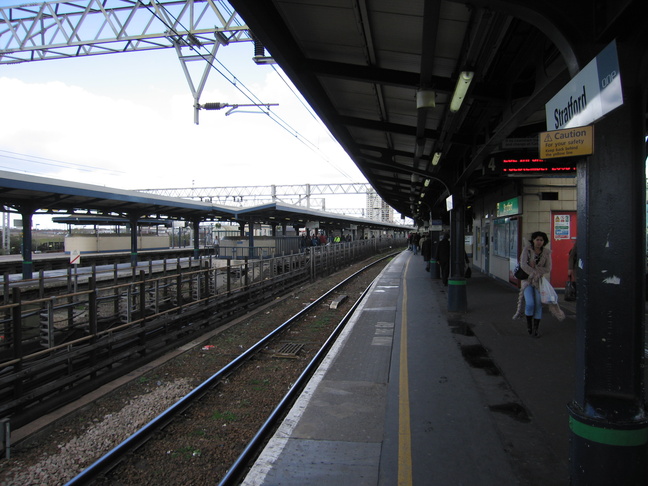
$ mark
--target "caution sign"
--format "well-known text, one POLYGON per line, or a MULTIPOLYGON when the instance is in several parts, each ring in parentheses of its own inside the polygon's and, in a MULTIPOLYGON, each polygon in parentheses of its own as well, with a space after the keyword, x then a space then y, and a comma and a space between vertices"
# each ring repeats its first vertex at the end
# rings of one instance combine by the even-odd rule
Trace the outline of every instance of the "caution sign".
POLYGON ((569 157, 585 155, 591 155, 593 152, 593 126, 588 126, 540 133, 539 140, 540 157, 544 159, 551 158, 569 157))

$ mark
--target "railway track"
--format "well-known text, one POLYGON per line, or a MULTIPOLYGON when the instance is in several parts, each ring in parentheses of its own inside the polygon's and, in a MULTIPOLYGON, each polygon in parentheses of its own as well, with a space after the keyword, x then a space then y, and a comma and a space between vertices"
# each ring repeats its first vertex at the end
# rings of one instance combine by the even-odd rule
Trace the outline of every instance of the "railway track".
MULTIPOLYGON (((63 406, 173 350, 295 289, 385 251, 391 251, 393 239, 360 241, 317 248, 308 252, 278 256, 261 260, 240 262, 200 260, 197 268, 164 262, 161 269, 151 261, 147 271, 131 269, 124 280, 116 267, 106 275, 95 268, 78 282, 68 275, 62 292, 50 288, 49 277, 40 279, 36 288, 10 288, 5 280, 4 302, 0 309, 0 379, 0 418, 5 426, 0 431, 20 429, 57 407, 63 406)), ((3 440, 0 444, 0 452, 6 452, 12 445, 3 440)))
MULTIPOLYGON (((239 473, 247 461, 244 450, 248 456, 263 439, 265 432, 258 432, 262 425, 270 429, 270 416, 278 417, 291 400, 285 393, 291 389, 294 395, 301 389, 298 380, 306 368, 315 366, 317 353, 352 305, 382 268, 384 260, 344 280, 344 290, 338 285, 317 299, 306 297, 307 292, 295 292, 278 304, 260 311, 255 318, 246 319, 215 338, 185 353, 172 364, 153 370, 123 391, 125 400, 139 393, 145 396, 183 382, 174 393, 179 394, 184 389, 191 388, 191 392, 173 400, 164 413, 158 413, 136 432, 111 445, 112 450, 93 463, 94 458, 70 466, 67 477, 58 484, 69 480, 69 484, 214 484, 220 480, 229 481, 239 473), (342 291, 350 296, 349 300, 335 309, 329 309, 329 302, 342 291), (304 307, 304 300, 313 301, 294 317, 284 318, 291 309, 304 307), (254 437, 256 444, 249 443, 254 437)), ((127 408, 123 404, 99 405, 106 416, 114 417, 127 408)), ((318 291, 331 284, 331 277, 311 287, 318 291)), ((94 426, 85 426, 85 432, 92 432, 94 426)), ((139 414, 136 420, 127 418, 122 419, 142 422, 139 414)))

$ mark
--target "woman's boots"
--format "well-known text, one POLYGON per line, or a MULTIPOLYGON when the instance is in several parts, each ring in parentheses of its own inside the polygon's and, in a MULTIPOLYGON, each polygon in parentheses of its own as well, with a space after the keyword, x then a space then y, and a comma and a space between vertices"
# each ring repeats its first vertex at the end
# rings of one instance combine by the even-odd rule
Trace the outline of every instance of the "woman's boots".
POLYGON ((527 324, 527 330, 529 335, 532 335, 537 338, 540 337, 539 329, 540 319, 533 319, 533 316, 526 316, 527 324))

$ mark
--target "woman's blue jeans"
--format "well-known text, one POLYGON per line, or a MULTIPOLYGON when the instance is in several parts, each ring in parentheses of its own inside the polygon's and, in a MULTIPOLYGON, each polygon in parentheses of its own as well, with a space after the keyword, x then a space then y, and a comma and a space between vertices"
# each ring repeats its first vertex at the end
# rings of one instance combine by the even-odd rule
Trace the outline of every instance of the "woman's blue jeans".
POLYGON ((532 286, 533 285, 529 285, 524 289, 525 309, 525 315, 533 317, 538 320, 542 318, 542 307, 541 298, 539 290, 532 286))

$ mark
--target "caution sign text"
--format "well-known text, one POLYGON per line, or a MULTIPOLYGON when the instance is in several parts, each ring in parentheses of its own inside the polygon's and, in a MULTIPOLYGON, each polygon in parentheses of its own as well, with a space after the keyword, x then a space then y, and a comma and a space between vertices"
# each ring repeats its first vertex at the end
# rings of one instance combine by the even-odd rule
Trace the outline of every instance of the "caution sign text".
POLYGON ((551 158, 569 157, 585 155, 591 155, 593 152, 593 126, 587 126, 539 133, 539 141, 540 157, 544 159, 551 158))

